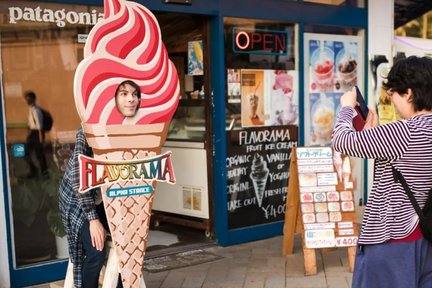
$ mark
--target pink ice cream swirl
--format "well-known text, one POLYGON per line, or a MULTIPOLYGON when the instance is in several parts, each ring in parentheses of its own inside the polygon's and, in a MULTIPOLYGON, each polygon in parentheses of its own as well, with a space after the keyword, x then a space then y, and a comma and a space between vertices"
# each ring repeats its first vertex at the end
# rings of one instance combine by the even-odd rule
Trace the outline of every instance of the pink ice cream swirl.
POLYGON ((121 0, 104 0, 104 16, 90 32, 84 50, 84 59, 78 67, 75 74, 74 89, 75 100, 78 112, 82 121, 87 124, 117 125, 122 124, 151 124, 169 122, 173 115, 178 105, 180 90, 177 72, 174 65, 168 58, 168 54, 162 41, 159 25, 154 15, 146 8, 138 3, 121 0), (141 102, 138 112, 134 117, 126 118, 117 110, 114 95, 118 84, 127 79, 132 80, 141 87, 141 102))

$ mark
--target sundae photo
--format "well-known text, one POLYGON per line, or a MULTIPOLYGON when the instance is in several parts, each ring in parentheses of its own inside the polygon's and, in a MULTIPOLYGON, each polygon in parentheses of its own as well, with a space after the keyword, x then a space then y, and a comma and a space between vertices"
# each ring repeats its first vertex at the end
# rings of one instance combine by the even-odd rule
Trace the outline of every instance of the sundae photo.
POLYGON ((333 109, 325 106, 321 106, 315 110, 315 112, 312 117, 313 121, 313 131, 316 142, 320 144, 324 145, 329 143, 331 139, 331 135, 333 131, 334 125, 334 120, 335 114, 333 109))
POLYGON ((316 94, 311 94, 316 100, 312 106, 311 113, 311 129, 312 143, 315 145, 326 145, 330 143, 331 137, 334 127, 335 118, 336 116, 334 104, 334 100, 330 94, 320 93, 319 95, 315 93, 316 94))
MULTIPOLYGON (((311 59, 312 69, 313 73, 312 74, 317 88, 319 92, 333 91, 334 75, 334 52, 327 47, 321 47, 315 50, 312 54, 311 59)), ((321 45, 325 45, 322 42, 321 45)))
POLYGON ((264 71, 260 70, 253 70, 241 69, 241 121, 242 127, 259 126, 264 125, 266 115, 265 114, 265 102, 264 100, 266 96, 264 79, 265 81, 265 75, 264 71))
POLYGON ((254 156, 252 163, 250 177, 251 181, 252 180, 255 193, 258 202, 258 206, 261 207, 264 193, 269 173, 269 169, 267 168, 267 164, 264 160, 262 156, 257 153, 254 156))
POLYGON ((257 112, 259 100, 259 97, 254 93, 252 93, 248 95, 249 111, 249 117, 252 119, 258 118, 257 112))
POLYGON ((344 55, 338 63, 337 68, 337 74, 343 91, 350 89, 353 86, 357 85, 357 64, 358 66, 356 59, 355 59, 350 56, 344 55))
POLYGON ((293 87, 294 87, 294 81, 293 76, 289 74, 289 71, 285 70, 275 70, 274 74, 274 83, 272 87, 271 104, 272 105, 271 120, 270 125, 285 125, 294 124, 297 122, 298 114, 298 105, 295 103, 293 87))

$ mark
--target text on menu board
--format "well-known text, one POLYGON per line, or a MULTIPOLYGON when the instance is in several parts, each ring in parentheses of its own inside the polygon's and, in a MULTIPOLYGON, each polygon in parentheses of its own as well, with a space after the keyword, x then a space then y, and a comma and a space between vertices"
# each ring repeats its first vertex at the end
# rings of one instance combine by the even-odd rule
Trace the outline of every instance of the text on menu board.
POLYGON ((356 218, 354 203, 353 188, 350 161, 349 157, 333 150, 329 147, 302 147, 296 149, 297 164, 298 172, 298 183, 300 195, 300 209, 304 230, 305 242, 306 248, 314 248, 355 246, 358 238, 358 232, 355 224, 356 218))
POLYGON ((331 159, 332 155, 332 151, 330 147, 307 147, 303 148, 297 149, 297 159, 317 159, 324 158, 331 159))
POLYGON ((264 127, 257 127, 240 130, 227 131, 227 156, 226 160, 227 174, 227 205, 230 229, 238 228, 284 220, 286 205, 286 197, 288 189, 289 167, 292 148, 297 146, 297 126, 280 126, 270 128, 264 127))

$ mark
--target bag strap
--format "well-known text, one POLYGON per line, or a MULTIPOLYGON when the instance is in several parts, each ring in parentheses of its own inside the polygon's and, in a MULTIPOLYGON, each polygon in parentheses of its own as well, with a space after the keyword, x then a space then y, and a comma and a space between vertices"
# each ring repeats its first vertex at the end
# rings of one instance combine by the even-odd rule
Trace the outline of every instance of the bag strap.
POLYGON ((414 196, 405 179, 399 170, 395 169, 396 168, 392 165, 393 176, 396 181, 401 183, 417 214, 418 214, 420 221, 424 223, 425 221, 425 217, 423 212, 420 208, 414 196))

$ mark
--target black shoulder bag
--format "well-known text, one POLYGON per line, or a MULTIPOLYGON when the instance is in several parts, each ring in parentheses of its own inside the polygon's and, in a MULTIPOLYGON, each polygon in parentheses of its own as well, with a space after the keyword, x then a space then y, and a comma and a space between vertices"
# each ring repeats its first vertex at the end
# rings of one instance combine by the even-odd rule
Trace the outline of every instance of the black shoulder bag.
POLYGON ((394 179, 401 183, 409 198, 415 210, 419 217, 419 223, 421 231, 425 239, 432 243, 432 201, 431 197, 432 193, 432 187, 430 191, 429 191, 427 200, 423 209, 421 210, 412 192, 403 176, 400 171, 396 169, 392 165, 393 175, 394 179))

